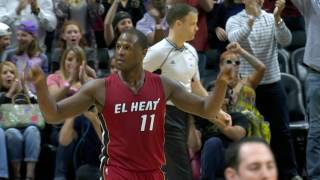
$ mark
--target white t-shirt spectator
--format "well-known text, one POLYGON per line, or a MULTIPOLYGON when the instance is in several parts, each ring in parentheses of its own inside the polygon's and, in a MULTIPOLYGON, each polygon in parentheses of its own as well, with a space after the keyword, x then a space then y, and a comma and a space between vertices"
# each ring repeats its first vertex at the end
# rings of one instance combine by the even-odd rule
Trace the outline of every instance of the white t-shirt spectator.
POLYGON ((38 38, 40 45, 40 47, 44 48, 44 42, 46 34, 46 31, 51 31, 55 30, 57 24, 57 20, 53 10, 53 5, 52 0, 37 0, 37 2, 39 9, 40 10, 38 15, 36 15, 31 12, 31 7, 29 3, 21 12, 19 16, 16 12, 16 8, 18 7, 20 1, 18 0, 0 0, 0 21, 5 23, 9 25, 12 29, 13 30, 12 41, 12 47, 14 47, 16 43, 15 44, 16 41, 15 36, 16 38, 15 31, 16 27, 19 26, 21 21, 28 20, 32 20, 38 24, 39 29, 38 34, 38 38))

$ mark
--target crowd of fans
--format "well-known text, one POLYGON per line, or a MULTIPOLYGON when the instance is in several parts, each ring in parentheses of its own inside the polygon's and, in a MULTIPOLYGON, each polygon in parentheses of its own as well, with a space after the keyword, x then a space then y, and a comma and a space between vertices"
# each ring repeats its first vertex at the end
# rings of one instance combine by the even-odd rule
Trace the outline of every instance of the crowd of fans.
MULTIPOLYGON (((228 86, 225 103, 214 123, 199 121, 200 117, 192 117, 176 108, 170 102, 167 104, 165 148, 167 165, 163 168, 169 180, 187 180, 196 179, 211 180, 221 178, 232 179, 237 173, 238 164, 234 165, 230 156, 241 156, 235 152, 235 147, 245 143, 269 145, 274 155, 275 161, 279 176, 281 180, 299 180, 304 176, 312 180, 320 178, 319 134, 320 83, 320 0, 224 0, 220 1, 206 0, 74 0, 0 0, 0 104, 15 103, 15 95, 23 93, 29 97, 32 103, 37 103, 34 86, 24 80, 24 73, 34 65, 40 66, 47 76, 47 82, 50 94, 58 101, 74 94, 87 80, 89 76, 103 77, 116 72, 115 57, 116 42, 121 33, 131 28, 136 28, 147 36, 150 47, 146 53, 143 65, 146 70, 159 73, 180 82, 187 90, 202 96, 207 96, 214 86, 212 82, 220 68, 227 64, 237 66, 232 82, 228 86), (300 82, 305 89, 303 90, 307 112, 305 116, 309 122, 308 142, 306 146, 306 154, 295 154, 293 137, 289 128, 290 120, 286 94, 281 83, 281 74, 278 59, 279 50, 284 52, 289 56, 299 47, 305 47, 304 65, 308 73, 306 80, 300 82), (187 15, 181 10, 181 29, 177 28, 172 16, 167 12, 178 3, 184 3, 193 7, 187 15), (259 141, 244 141, 232 147, 225 159, 225 150, 233 143, 247 136, 258 136, 270 144, 265 144, 259 141), (297 39, 294 32, 302 32, 306 34, 306 40, 301 44, 291 46, 292 41, 297 39), (297 164, 296 156, 303 156, 307 164, 297 164), (190 23, 185 26, 184 21, 190 23), (216 53, 210 54, 213 49, 216 53)), ((92 107, 88 112, 73 118, 61 120, 62 124, 46 125, 45 130, 32 125, 24 127, 0 128, 0 179, 29 180, 50 178, 55 180, 78 179, 100 179, 99 162, 102 134, 96 109, 92 107), (54 153, 54 158, 46 162, 41 158, 42 148, 46 143, 54 153), (51 163, 55 165, 51 171, 37 164, 51 163), (52 172, 50 177, 41 177, 39 171, 52 172)))

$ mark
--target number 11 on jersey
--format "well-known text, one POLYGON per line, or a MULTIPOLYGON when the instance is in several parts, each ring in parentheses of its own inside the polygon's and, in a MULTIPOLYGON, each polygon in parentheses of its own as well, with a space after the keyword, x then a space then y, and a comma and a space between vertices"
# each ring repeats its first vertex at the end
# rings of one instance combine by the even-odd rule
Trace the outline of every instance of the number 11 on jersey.
MULTIPOLYGON (((147 122, 148 118, 149 120, 148 115, 145 114, 141 116, 141 120, 142 119, 140 131, 145 131, 146 123, 147 125, 147 122)), ((149 131, 152 131, 153 129, 154 124, 155 114, 151 114, 153 115, 150 115, 150 122, 149 131)))

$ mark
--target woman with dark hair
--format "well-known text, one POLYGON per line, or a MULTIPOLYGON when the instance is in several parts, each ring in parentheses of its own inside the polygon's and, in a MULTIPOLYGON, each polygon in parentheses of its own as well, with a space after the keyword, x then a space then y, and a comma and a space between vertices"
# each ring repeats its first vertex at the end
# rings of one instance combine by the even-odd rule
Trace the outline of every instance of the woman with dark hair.
POLYGON ((122 32, 131 28, 135 26, 134 25, 132 21, 132 17, 128 12, 122 11, 117 11, 118 9, 119 4, 121 4, 121 0, 114 0, 105 18, 104 25, 104 36, 106 44, 109 50, 109 57, 112 57, 114 54, 113 50, 114 52, 115 43, 118 38, 122 32))
POLYGON ((129 13, 132 18, 132 22, 134 26, 143 16, 146 11, 146 9, 144 6, 144 0, 119 0, 121 1, 113 0, 107 0, 106 6, 106 10, 109 11, 115 3, 116 7, 116 12, 118 12, 123 11, 129 13))
POLYGON ((214 67, 219 68, 219 62, 218 60, 222 52, 224 52, 226 47, 229 43, 225 29, 225 26, 228 19, 239 12, 243 9, 244 9, 244 5, 242 4, 242 0, 224 0, 224 2, 219 4, 215 5, 215 9, 209 13, 208 17, 212 17, 208 19, 208 33, 209 43, 211 47, 212 48, 217 49, 217 53, 216 57, 217 61, 214 63, 214 67))

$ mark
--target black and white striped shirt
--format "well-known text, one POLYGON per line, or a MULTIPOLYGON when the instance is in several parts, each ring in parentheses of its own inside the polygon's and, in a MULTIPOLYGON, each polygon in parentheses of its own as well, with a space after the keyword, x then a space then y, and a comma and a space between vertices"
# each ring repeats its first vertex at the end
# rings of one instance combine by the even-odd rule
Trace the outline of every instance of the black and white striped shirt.
MULTIPOLYGON (((273 14, 268 13, 262 10, 260 16, 255 18, 254 23, 251 31, 248 24, 249 17, 244 9, 243 11, 229 18, 226 25, 226 31, 230 42, 237 42, 246 50, 262 61, 266 66, 266 71, 263 79, 260 84, 270 84, 276 82, 280 80, 280 72, 278 60, 278 43, 283 46, 287 46, 291 43, 292 37, 291 32, 283 22, 278 29, 275 24, 275 20, 273 14)), ((246 61, 242 60, 240 68, 240 72, 244 77, 251 74, 255 71, 251 65, 246 61)))

